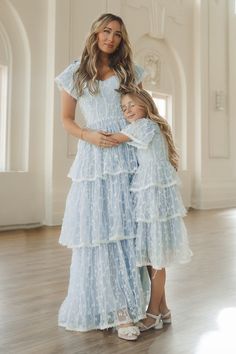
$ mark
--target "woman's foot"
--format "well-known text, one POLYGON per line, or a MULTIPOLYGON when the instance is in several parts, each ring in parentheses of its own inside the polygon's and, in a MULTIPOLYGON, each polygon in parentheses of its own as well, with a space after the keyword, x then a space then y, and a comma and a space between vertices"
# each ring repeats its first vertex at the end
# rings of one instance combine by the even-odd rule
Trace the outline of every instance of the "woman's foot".
POLYGON ((146 312, 147 318, 144 319, 138 323, 138 325, 141 333, 148 330, 152 328, 157 329, 162 329, 163 327, 162 319, 162 315, 161 314, 155 315, 152 314, 147 312, 147 314, 146 312))
POLYGON ((133 341, 137 340, 140 333, 139 327, 134 325, 133 323, 128 323, 130 324, 120 325, 117 327, 118 337, 125 340, 133 341))

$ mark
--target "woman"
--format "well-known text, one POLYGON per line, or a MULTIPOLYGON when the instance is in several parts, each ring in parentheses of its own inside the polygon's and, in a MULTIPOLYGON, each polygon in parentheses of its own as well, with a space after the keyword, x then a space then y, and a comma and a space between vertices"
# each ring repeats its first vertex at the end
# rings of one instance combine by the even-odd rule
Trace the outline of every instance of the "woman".
POLYGON ((117 90, 135 86, 141 82, 143 71, 140 67, 133 65, 130 45, 124 23, 120 17, 110 14, 104 14, 93 23, 81 59, 74 62, 57 77, 56 81, 62 90, 62 118, 65 129, 71 134, 79 138, 78 151, 69 174, 73 182, 68 195, 60 239, 60 243, 72 248, 72 259, 68 294, 59 311, 59 325, 72 330, 84 331, 118 326, 118 337, 129 340, 137 340, 140 330, 133 324, 145 316, 145 294, 135 262, 135 245, 134 218, 132 214, 132 204, 129 190, 131 177, 137 167, 137 162, 134 148, 125 144, 120 144, 108 134, 121 130, 126 124, 120 106, 120 97, 117 90), (77 101, 86 120, 86 128, 82 129, 75 121, 75 112, 77 101))

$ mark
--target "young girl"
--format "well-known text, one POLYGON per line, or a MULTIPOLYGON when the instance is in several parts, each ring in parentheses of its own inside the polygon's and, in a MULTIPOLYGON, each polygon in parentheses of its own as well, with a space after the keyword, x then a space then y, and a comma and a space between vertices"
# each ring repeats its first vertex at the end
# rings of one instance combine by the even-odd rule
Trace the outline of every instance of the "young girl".
POLYGON ((147 318, 140 322, 140 330, 145 331, 151 328, 162 328, 163 323, 171 323, 171 313, 167 306, 165 296, 165 268, 174 263, 185 263, 190 260, 192 253, 189 248, 186 230, 182 218, 186 214, 178 188, 178 180, 176 172, 178 165, 178 155, 175 148, 170 128, 166 120, 160 116, 151 96, 145 90, 137 90, 121 96, 121 107, 126 119, 130 124, 122 129, 120 133, 115 134, 111 136, 121 142, 125 142, 136 147, 139 166, 132 180, 131 189, 134 198, 135 216, 137 225, 136 238, 136 261, 138 267, 148 266, 149 275, 151 280, 151 295, 146 314, 147 318))

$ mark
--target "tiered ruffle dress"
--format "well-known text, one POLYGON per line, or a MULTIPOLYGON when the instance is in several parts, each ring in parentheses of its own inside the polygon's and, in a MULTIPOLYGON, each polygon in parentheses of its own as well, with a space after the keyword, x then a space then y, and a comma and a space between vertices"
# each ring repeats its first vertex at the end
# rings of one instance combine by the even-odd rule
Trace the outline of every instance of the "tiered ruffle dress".
POLYGON ((168 149, 165 137, 161 132, 159 126, 148 118, 143 118, 135 121, 123 129, 122 133, 128 136, 132 140, 127 143, 137 148, 137 157, 139 166, 132 181, 131 188, 134 200, 134 205, 135 219, 137 223, 136 242, 136 248, 137 266, 151 265, 155 269, 160 269, 176 263, 185 263, 190 261, 192 253, 189 247, 186 229, 182 218, 185 214, 185 210, 179 190, 178 186, 179 182, 176 171, 169 161, 168 156, 168 149))
MULTIPOLYGON (((133 209, 130 187, 131 178, 137 167, 136 149, 126 144, 111 148, 101 148, 81 140, 78 143, 78 151, 69 173, 72 183, 67 199, 64 217, 59 242, 63 245, 72 248, 72 258, 68 293, 59 311, 59 325, 71 330, 86 331, 94 329, 102 329, 114 326, 120 323, 134 322, 145 317, 145 308, 147 292, 143 287, 139 271, 136 266, 135 253, 135 241, 133 209)), ((74 86, 73 75, 79 65, 79 61, 75 61, 56 78, 56 83, 77 100, 86 122, 86 126, 91 129, 112 132, 118 132, 126 126, 120 106, 120 96, 115 90, 119 85, 118 77, 113 76, 104 81, 99 81, 99 94, 92 96, 86 87, 82 96, 78 97, 74 86)), ((143 71, 141 67, 135 66, 137 83, 142 80, 143 71)))

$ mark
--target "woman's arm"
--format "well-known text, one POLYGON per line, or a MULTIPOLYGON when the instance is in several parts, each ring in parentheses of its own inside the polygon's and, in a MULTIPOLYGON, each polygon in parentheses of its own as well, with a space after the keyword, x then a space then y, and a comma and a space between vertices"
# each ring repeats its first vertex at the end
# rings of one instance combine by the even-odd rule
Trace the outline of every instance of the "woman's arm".
POLYGON ((64 129, 70 134, 80 139, 81 139, 83 134, 83 130, 75 121, 75 113, 77 101, 70 95, 66 92, 67 91, 62 90, 61 95, 61 109, 62 121, 64 129))
POLYGON ((61 108, 63 126, 68 133, 78 138, 100 147, 111 147, 119 145, 119 142, 112 138, 110 134, 104 132, 94 131, 87 128, 81 128, 75 121, 75 113, 77 101, 65 91, 63 90, 61 94, 61 98, 62 110, 61 108))

